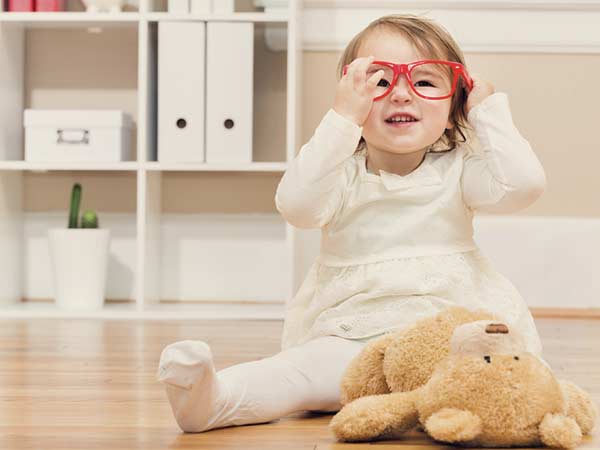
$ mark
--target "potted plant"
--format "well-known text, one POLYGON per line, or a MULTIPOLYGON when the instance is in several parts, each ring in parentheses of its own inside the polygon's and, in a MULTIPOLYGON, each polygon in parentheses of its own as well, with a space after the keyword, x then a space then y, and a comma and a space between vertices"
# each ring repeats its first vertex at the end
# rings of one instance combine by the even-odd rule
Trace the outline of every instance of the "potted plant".
POLYGON ((83 214, 79 224, 79 212, 82 189, 80 183, 75 183, 72 189, 68 227, 48 230, 50 250, 54 277, 55 297, 57 306, 62 309, 85 311, 101 309, 104 303, 110 234, 109 229, 100 229, 97 214, 91 210, 86 210, 83 214))

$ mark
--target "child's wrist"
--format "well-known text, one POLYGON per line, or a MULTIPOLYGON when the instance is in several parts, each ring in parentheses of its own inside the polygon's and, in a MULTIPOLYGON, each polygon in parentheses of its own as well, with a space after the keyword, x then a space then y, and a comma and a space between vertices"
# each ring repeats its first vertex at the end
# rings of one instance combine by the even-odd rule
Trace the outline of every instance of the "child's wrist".
POLYGON ((355 125, 359 127, 363 125, 361 124, 359 119, 355 117, 351 114, 343 110, 343 108, 339 108, 338 106, 334 105, 332 108, 336 113, 347 120, 351 122, 355 125))
POLYGON ((476 121, 477 117, 491 109, 495 109, 499 107, 503 106, 507 104, 507 96, 505 92, 497 91, 485 98, 479 103, 471 108, 467 113, 467 120, 470 124, 476 121))

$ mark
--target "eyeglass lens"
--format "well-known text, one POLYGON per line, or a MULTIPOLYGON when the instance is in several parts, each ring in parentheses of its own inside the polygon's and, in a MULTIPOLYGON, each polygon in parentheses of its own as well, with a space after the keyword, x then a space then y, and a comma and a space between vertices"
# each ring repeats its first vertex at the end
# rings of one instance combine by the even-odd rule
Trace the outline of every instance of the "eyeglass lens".
MULTIPOLYGON (((449 65, 437 63, 425 63, 412 68, 410 75, 414 89, 421 95, 429 97, 444 97, 451 93, 453 81, 453 73, 452 69, 449 65)), ((390 88, 394 75, 393 69, 384 65, 372 64, 367 71, 367 78, 375 73, 379 70, 383 70, 384 74, 382 78, 378 83, 375 96, 379 96, 384 95, 390 88)))

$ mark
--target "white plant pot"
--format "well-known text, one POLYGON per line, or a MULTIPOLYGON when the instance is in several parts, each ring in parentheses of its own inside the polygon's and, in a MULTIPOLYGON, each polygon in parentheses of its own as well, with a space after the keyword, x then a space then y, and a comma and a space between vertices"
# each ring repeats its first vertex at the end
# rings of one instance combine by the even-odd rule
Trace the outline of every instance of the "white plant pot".
POLYGON ((110 235, 109 229, 68 229, 63 228, 48 230, 49 244, 54 276, 55 298, 58 307, 65 310, 88 311, 101 309, 104 304, 110 235))

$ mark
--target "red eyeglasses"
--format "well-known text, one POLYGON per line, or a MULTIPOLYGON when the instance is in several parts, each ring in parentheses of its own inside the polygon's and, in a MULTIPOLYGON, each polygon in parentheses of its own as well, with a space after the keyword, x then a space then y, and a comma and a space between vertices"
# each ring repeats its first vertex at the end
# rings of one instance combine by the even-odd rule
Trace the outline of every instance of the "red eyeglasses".
MULTIPOLYGON (((433 100, 442 100, 452 96, 456 90, 458 81, 461 76, 468 90, 472 90, 473 82, 464 65, 456 62, 440 60, 422 60, 404 64, 397 64, 385 61, 373 61, 367 71, 367 79, 378 71, 383 70, 384 74, 377 84, 376 94, 374 101, 380 100, 391 92, 399 79, 400 74, 404 74, 412 89, 417 95, 423 98, 433 100)), ((349 64, 343 67, 343 74, 346 76, 349 64)))

